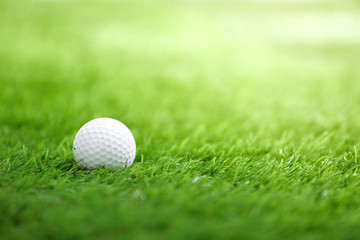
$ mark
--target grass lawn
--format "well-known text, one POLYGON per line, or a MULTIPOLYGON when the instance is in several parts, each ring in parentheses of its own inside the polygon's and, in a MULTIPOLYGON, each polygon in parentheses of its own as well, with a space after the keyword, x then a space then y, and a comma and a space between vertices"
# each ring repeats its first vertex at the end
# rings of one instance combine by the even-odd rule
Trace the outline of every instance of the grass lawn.
POLYGON ((357 1, 109 1, 0 1, 0 239, 276 239, 360 239, 360 5, 357 1), (120 120, 130 128, 137 142, 137 152, 134 164, 128 168, 111 170, 103 168, 87 171, 78 169, 72 157, 72 141, 79 128, 88 121, 98 117, 111 117, 120 120))

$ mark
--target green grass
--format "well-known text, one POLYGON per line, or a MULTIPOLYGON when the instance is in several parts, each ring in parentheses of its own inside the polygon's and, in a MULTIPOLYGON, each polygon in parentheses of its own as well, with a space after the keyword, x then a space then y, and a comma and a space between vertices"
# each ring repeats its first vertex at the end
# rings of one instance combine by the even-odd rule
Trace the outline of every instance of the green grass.
POLYGON ((276 2, 134 1, 0 1, 0 239, 302 239, 360 239, 360 69, 359 4, 355 1, 276 2), (136 163, 125 169, 110 170, 102 168, 91 171, 79 170, 73 160, 71 149, 73 139, 78 129, 89 120, 104 116, 119 119, 131 129, 137 142, 136 163))

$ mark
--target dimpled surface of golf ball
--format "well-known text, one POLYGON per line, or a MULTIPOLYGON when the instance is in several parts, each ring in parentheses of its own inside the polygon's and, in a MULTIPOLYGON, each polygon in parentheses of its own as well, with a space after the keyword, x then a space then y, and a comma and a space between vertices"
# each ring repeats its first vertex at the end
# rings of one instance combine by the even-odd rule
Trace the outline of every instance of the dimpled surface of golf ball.
POLYGON ((135 140, 130 130, 121 122, 111 118, 98 118, 90 121, 80 128, 80 129, 76 135, 73 144, 73 153, 75 161, 77 162, 80 168, 91 170, 96 168, 99 166, 104 166, 109 168, 124 167, 131 165, 134 161, 136 150, 136 145, 135 140))

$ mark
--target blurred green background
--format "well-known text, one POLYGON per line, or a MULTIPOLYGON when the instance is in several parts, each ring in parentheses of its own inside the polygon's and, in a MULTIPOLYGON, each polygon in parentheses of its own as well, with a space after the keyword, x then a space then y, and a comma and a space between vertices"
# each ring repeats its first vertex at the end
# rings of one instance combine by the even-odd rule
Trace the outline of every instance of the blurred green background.
POLYGON ((360 237, 359 163, 360 133, 360 6, 359 1, 287 1, 283 0, 225 1, 36 1, 2 0, 0 6, 0 234, 6 239, 90 239, 94 238, 155 239, 275 239, 292 237, 298 239, 352 239, 360 237), (101 168, 91 172, 78 170, 72 158, 71 145, 77 130, 90 119, 103 116, 115 118, 123 122, 132 130, 138 145, 135 165, 125 169, 110 170, 101 168))

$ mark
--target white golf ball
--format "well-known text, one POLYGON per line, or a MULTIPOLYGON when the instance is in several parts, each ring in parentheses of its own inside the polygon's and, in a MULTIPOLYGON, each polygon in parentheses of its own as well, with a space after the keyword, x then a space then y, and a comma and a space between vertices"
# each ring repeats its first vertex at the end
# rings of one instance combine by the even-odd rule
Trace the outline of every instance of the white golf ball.
POLYGON ((79 167, 90 170, 98 167, 99 166, 103 166, 111 168, 128 166, 132 164, 134 160, 136 151, 136 145, 135 140, 131 132, 123 123, 111 118, 99 118, 92 120, 82 126, 76 135, 73 144, 73 152, 74 158, 79 167))

